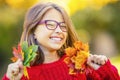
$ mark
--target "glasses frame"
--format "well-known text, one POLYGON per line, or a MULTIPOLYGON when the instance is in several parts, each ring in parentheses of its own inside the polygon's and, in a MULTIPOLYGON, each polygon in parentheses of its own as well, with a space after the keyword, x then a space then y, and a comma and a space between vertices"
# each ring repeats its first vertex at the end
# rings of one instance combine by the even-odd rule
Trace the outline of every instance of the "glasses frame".
POLYGON ((62 23, 66 23, 64 22, 58 22, 54 20, 46 20, 38 22, 38 24, 42 24, 45 23, 46 28, 49 30, 55 30, 59 25, 59 27, 62 31, 63 32, 67 32, 67 29, 65 30, 62 29, 60 24, 62 23), (50 21, 57 23, 56 27, 53 29, 49 29, 47 25, 47 22, 50 21))

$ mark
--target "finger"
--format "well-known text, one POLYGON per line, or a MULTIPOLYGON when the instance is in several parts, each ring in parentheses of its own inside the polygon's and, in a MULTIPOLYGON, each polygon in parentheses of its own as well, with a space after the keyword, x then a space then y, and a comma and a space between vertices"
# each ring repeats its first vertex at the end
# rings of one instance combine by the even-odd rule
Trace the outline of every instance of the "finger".
POLYGON ((17 64, 13 63, 9 65, 8 64, 8 68, 11 70, 13 70, 17 68, 18 70, 19 66, 17 64))
POLYGON ((19 64, 15 63, 12 63, 9 68, 10 70, 11 68, 11 73, 15 73, 15 74, 19 73, 20 69, 20 68, 19 64))
POLYGON ((22 75, 24 70, 23 68, 22 69, 21 68, 19 72, 20 74, 21 75, 22 75))
POLYGON ((90 55, 87 60, 87 64, 90 65, 92 65, 92 63, 93 59, 92 61, 93 56, 91 55, 90 55))
POLYGON ((99 64, 104 65, 107 61, 108 60, 106 56, 102 55, 100 55, 99 58, 99 64))
POLYGON ((106 56, 102 55, 93 55, 93 62, 100 65, 104 65, 106 62, 108 60, 106 56))
POLYGON ((102 55, 95 55, 95 61, 93 61, 97 64, 101 65, 101 62, 105 63, 104 62, 103 57, 102 55))
POLYGON ((102 55, 105 62, 107 62, 108 58, 106 56, 102 55))
POLYGON ((14 76, 18 75, 20 70, 19 67, 14 67, 11 72, 14 76))
POLYGON ((22 63, 21 59, 19 59, 14 63, 19 64, 21 61, 22 63))
POLYGON ((87 61, 87 64, 92 68, 96 70, 101 66, 97 64, 92 61, 93 57, 89 57, 87 61))
POLYGON ((19 73, 19 71, 17 70, 13 70, 12 73, 12 75, 17 76, 19 73))
POLYGON ((97 64, 98 64, 98 59, 99 61, 98 55, 93 55, 92 61, 97 64))
POLYGON ((24 68, 20 68, 19 70, 19 74, 16 76, 22 77, 20 76, 24 76, 23 75, 24 68))
POLYGON ((23 68, 23 64, 21 60, 18 65, 21 69, 23 68))
POLYGON ((19 58, 15 64, 19 66, 21 69, 23 66, 22 59, 21 61, 19 58))

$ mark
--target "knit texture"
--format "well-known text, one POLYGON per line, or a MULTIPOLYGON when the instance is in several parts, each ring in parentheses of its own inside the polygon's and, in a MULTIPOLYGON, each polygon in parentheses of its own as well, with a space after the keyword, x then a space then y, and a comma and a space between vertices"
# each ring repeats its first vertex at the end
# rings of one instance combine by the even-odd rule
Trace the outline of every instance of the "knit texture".
POLYGON ((109 60, 108 60, 106 64, 100 67, 96 72, 99 73, 100 77, 106 80, 120 80, 120 76, 117 74, 115 73, 118 73, 117 69, 113 66, 111 64, 109 60), (109 77, 108 75, 109 73, 109 77))
POLYGON ((81 74, 81 75, 80 74, 74 75, 69 75, 68 71, 69 73, 67 65, 65 64, 63 60, 65 58, 61 58, 61 59, 55 62, 51 63, 43 64, 29 68, 28 67, 28 72, 31 80, 78 80, 78 77, 81 76, 81 77, 82 80, 86 80, 85 74, 81 74))
MULTIPOLYGON (((29 68, 27 68, 30 79, 31 80, 120 80, 120 77, 119 76, 116 68, 110 64, 109 59, 106 64, 102 66, 97 70, 89 69, 86 74, 79 74, 73 75, 69 75, 68 67, 67 66, 64 62, 64 60, 63 62, 64 57, 62 58, 61 59, 57 61, 52 63, 42 64, 35 66, 33 66, 29 68)), ((9 80, 5 75, 2 80, 9 80)), ((28 80, 27 78, 23 76, 21 80, 28 80)))

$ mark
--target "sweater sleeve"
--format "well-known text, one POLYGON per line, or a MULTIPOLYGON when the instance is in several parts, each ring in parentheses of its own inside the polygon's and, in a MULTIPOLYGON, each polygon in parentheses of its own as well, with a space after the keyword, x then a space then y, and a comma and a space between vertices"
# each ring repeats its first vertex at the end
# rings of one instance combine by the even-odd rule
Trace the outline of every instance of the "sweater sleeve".
POLYGON ((87 75, 89 77, 87 78, 91 78, 89 80, 120 80, 120 79, 117 69, 111 64, 109 60, 108 60, 105 65, 101 66, 98 70, 92 70, 92 72, 87 75), (94 78, 94 76, 95 76, 95 77, 94 78), (96 78, 97 79, 95 79, 95 78, 96 78))
POLYGON ((3 80, 9 80, 6 75, 7 74, 5 74, 2 79, 3 80))

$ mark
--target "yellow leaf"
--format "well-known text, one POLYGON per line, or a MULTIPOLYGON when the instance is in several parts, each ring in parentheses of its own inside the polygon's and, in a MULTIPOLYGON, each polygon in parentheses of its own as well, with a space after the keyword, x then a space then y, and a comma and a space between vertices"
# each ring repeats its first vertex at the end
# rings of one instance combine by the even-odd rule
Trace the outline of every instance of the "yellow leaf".
POLYGON ((27 69, 24 65, 24 76, 28 78, 28 80, 29 80, 29 76, 27 70, 27 69))
POLYGON ((77 73, 74 72, 74 69, 70 68, 69 69, 69 74, 73 75, 77 73))

